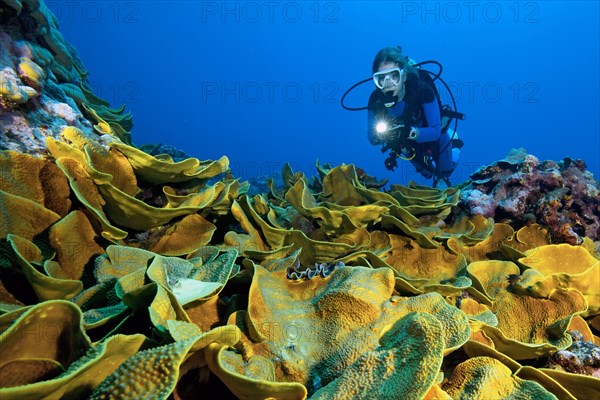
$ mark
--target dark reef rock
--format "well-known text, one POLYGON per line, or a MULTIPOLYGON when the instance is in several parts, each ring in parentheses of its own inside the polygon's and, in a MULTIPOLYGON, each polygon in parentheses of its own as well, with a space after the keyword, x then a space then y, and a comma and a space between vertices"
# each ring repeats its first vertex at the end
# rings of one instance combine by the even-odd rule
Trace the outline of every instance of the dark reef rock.
POLYGON ((507 222, 514 226, 525 225, 533 221, 547 226, 556 242, 580 244, 584 235, 594 240, 600 239, 600 184, 586 168, 584 161, 566 158, 559 162, 549 161, 541 161, 534 156, 526 153, 524 149, 513 149, 507 157, 490 165, 482 167, 471 175, 472 182, 464 188, 461 194, 461 201, 471 214, 480 214, 487 217, 492 217, 497 222, 507 222))
POLYGON ((157 144, 144 144, 138 147, 141 150, 151 155, 155 156, 161 154, 167 154, 176 162, 178 162, 191 157, 187 155, 187 154, 180 150, 175 148, 175 147, 159 143, 157 144))
POLYGON ((592 376, 596 378, 600 378, 600 346, 595 345, 593 342, 585 340, 582 334, 577 331, 567 331, 573 338, 573 344, 568 349, 559 351, 555 353, 549 358, 545 367, 555 369, 561 370, 572 373, 592 376))

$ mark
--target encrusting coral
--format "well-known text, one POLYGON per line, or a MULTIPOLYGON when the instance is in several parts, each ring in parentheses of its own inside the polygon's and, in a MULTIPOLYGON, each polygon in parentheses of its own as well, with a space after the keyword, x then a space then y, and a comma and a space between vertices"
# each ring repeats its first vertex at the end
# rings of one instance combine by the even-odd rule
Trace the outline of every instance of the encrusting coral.
POLYGON ((8 149, 35 155, 45 155, 45 138, 58 137, 64 126, 78 127, 90 140, 98 141, 105 140, 97 135, 94 126, 104 122, 105 134, 115 136, 129 144, 129 131, 132 127, 131 115, 123 113, 123 109, 108 109, 109 103, 97 98, 93 93, 87 80, 87 74, 75 49, 67 44, 59 31, 56 19, 42 0, 28 0, 26 1, 2 2, 2 13, 0 17, 0 113, 0 132, 1 150, 8 149))
POLYGON ((577 330, 568 332, 573 338, 573 342, 572 346, 565 350, 558 351, 551 356, 548 361, 548 367, 573 373, 589 375, 600 379, 600 346, 592 341, 586 340, 577 330))
POLYGON ((508 221, 520 226, 534 220, 548 227, 555 241, 573 244, 580 244, 584 236, 594 240, 600 240, 600 210, 596 202, 600 195, 600 184, 586 168, 585 163, 581 160, 574 160, 567 158, 557 163, 553 161, 541 161, 534 156, 526 153, 525 149, 514 149, 506 158, 488 166, 482 167, 471 175, 472 182, 462 190, 462 201, 470 213, 493 217, 497 222, 508 221))
POLYGON ((599 361, 600 296, 598 238, 598 184, 580 161, 542 162, 520 150, 474 174, 470 183, 441 190, 416 185, 385 185, 353 165, 316 165, 317 175, 311 179, 285 165, 278 181, 265 179, 262 192, 232 176, 227 157, 200 161, 165 147, 135 147, 131 142, 132 117, 95 96, 87 83, 87 74, 74 49, 65 42, 49 9, 40 0, 0 0, 0 126, 0 255, 0 399, 94 398, 103 399, 152 398, 186 400, 209 392, 220 398, 262 399, 407 398, 592 398, 600 392, 599 361))

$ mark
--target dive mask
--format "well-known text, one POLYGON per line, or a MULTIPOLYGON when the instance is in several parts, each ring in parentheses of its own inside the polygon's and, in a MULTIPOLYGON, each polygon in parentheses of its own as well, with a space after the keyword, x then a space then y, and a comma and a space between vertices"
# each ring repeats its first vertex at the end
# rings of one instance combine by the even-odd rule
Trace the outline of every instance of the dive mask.
POLYGON ((403 70, 397 67, 393 68, 387 69, 377 72, 373 74, 373 79, 376 86, 380 89, 388 88, 397 86, 400 82, 403 70))

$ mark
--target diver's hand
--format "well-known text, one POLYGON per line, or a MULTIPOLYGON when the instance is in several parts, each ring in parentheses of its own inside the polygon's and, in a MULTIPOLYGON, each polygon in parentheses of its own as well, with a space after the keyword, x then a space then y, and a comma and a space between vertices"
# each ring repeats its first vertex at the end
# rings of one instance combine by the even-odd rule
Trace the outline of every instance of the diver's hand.
POLYGON ((387 140, 391 142, 399 140, 402 136, 402 132, 403 133, 405 129, 405 125, 403 124, 398 124, 391 126, 388 130, 388 136, 387 140))
POLYGON ((398 124, 391 120, 382 120, 376 124, 373 128, 373 136, 378 142, 393 143, 397 141, 400 137, 402 133, 405 129, 403 124, 398 124))
POLYGON ((388 129, 392 132, 396 134, 398 134, 405 126, 405 125, 400 123, 400 124, 393 125, 388 129))
POLYGON ((414 140, 416 141, 419 136, 420 132, 419 128, 415 127, 410 127, 410 129, 408 132, 407 140, 414 140))
POLYGON ((401 135, 400 131, 389 131, 385 140, 389 145, 393 147, 397 143, 399 142, 401 135))

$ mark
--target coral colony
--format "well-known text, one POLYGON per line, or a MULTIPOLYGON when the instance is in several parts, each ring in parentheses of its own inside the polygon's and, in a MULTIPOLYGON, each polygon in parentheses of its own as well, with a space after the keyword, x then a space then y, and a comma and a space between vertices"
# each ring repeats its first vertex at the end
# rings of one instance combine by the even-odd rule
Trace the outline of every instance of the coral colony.
POLYGON ((333 399, 505 398, 596 399, 600 390, 600 320, 599 185, 580 160, 542 161, 520 149, 474 173, 466 184, 441 190, 410 184, 388 188, 353 165, 317 165, 318 175, 311 179, 285 165, 279 181, 265 180, 262 192, 250 194, 250 186, 230 174, 228 157, 202 161, 178 153, 177 159, 159 150, 166 146, 147 146, 145 152, 131 144, 132 117, 94 95, 87 82, 87 73, 74 48, 65 42, 50 11, 41 0, 0 0, 0 169, 0 254, 0 398, 193 399, 208 391, 216 398, 333 399))

